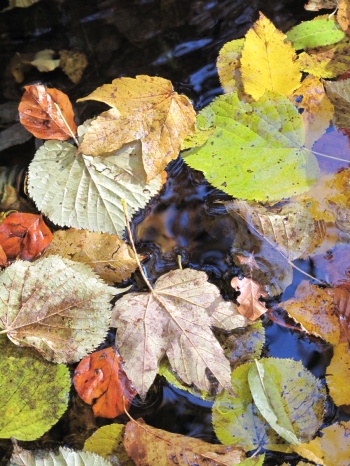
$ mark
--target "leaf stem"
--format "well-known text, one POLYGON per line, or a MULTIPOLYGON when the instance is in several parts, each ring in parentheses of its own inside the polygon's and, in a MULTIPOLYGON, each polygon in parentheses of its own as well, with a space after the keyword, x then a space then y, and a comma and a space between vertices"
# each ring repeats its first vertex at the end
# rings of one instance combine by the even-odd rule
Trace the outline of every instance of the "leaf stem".
POLYGON ((328 155, 323 153, 308 149, 308 150, 314 154, 327 158, 343 162, 348 163, 350 163, 350 160, 348 160, 341 158, 333 156, 328 155))
POLYGON ((77 146, 79 145, 79 142, 71 129, 62 112, 60 108, 56 102, 54 102, 54 105, 57 111, 64 122, 68 130, 74 141, 77 146))

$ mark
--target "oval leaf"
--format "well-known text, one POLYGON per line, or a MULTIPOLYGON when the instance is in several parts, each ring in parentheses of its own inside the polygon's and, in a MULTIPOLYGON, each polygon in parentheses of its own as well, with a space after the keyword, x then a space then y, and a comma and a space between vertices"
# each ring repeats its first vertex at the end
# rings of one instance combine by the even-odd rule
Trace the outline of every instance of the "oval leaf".
POLYGON ((327 17, 318 18, 318 17, 310 21, 306 21, 294 26, 291 30, 287 32, 287 39, 292 43, 293 47, 297 50, 335 44, 344 38, 345 34, 339 27, 336 21, 327 17))

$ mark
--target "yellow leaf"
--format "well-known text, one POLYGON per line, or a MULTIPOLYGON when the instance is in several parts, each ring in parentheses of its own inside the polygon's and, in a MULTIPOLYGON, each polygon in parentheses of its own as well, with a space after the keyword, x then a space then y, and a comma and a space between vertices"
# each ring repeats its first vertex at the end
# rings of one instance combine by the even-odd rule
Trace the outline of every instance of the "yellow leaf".
POLYGON ((244 43, 244 39, 237 39, 226 43, 221 49, 217 61, 217 67, 221 85, 225 93, 233 92, 237 91, 239 95, 243 93, 243 86, 240 67, 240 61, 242 50, 244 43))
POLYGON ((284 95, 290 95, 295 89, 299 87, 301 75, 297 61, 295 51, 289 42, 285 41, 286 35, 281 32, 260 12, 260 18, 247 33, 245 43, 242 51, 241 64, 242 79, 245 92, 257 100, 264 94, 266 90, 271 90, 284 95))
POLYGON ((293 95, 294 104, 299 108, 304 110, 302 116, 305 127, 305 146, 310 149, 314 143, 325 131, 329 127, 330 121, 334 112, 334 107, 325 93, 323 85, 319 79, 309 75, 303 81, 301 85, 293 95), (301 102, 296 100, 298 96, 302 96, 301 102))
POLYGON ((140 140, 142 145, 142 156, 148 182, 157 176, 170 161, 177 158, 183 141, 186 136, 194 131, 195 123, 195 112, 188 98, 173 91, 171 82, 163 78, 141 75, 134 78, 117 78, 110 84, 102 86, 86 97, 78 101, 96 100, 112 106, 111 110, 103 113, 90 124, 78 151, 87 155, 101 155, 118 149, 126 143, 136 140, 140 140))
POLYGON ((80 81, 84 71, 88 64, 87 56, 84 53, 77 50, 60 50, 59 55, 60 53, 60 66, 63 71, 69 78, 72 82, 76 84, 80 81))
POLYGON ((344 404, 349 405, 350 403, 350 369, 349 371, 350 363, 349 343, 348 342, 335 345, 334 350, 333 357, 327 369, 326 375, 326 379, 330 394, 335 404, 339 406, 344 404))
POLYGON ((336 17, 339 24, 344 32, 349 35, 350 33, 350 4, 349 0, 340 0, 338 4, 338 8, 337 15, 336 17))

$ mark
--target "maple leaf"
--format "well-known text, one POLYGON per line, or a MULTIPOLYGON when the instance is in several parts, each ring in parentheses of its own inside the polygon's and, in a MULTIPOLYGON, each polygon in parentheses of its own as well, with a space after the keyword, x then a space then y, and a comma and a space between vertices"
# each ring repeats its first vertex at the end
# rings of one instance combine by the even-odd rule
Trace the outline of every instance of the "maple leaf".
POLYGON ((207 275, 203 272, 190 269, 169 272, 158 279, 151 293, 131 293, 119 299, 114 307, 111 324, 118 329, 118 347, 125 363, 124 368, 140 396, 144 398, 157 373, 160 360, 166 353, 173 369, 187 385, 194 383, 198 388, 207 391, 209 387, 206 371, 207 367, 219 382, 220 388, 230 389, 230 366, 219 343, 209 327, 213 326, 229 330, 238 327, 244 327, 247 323, 245 318, 239 315, 233 302, 224 302, 217 287, 207 282, 207 275))
POLYGON ((122 361, 121 358, 114 348, 108 348, 93 353, 83 358, 75 370, 73 380, 75 388, 78 394, 86 403, 91 404, 95 417, 113 418, 121 414, 130 407, 131 402, 136 393, 121 366, 122 361))
POLYGON ((141 75, 134 78, 117 78, 111 84, 105 85, 97 89, 88 96, 77 101, 94 100, 106 103, 114 108, 103 113, 93 122, 84 137, 79 149, 80 152, 89 155, 99 155, 119 149, 125 144, 137 140, 141 140, 143 163, 148 182, 158 175, 172 159, 177 158, 184 138, 194 131, 195 121, 195 112, 187 96, 177 94, 173 89, 170 81, 163 78, 141 75))
POLYGON ((22 97, 19 108, 20 121, 25 128, 32 133, 35 137, 44 139, 67 140, 74 136, 77 128, 74 121, 74 115, 71 103, 67 95, 60 91, 54 88, 47 88, 43 85, 32 85, 30 86, 25 86, 25 92, 22 97))
POLYGON ((41 215, 25 213, 12 213, 5 218, 0 226, 0 244, 8 259, 13 260, 17 258, 25 260, 31 260, 41 253, 50 243, 52 238, 52 233, 46 225, 41 215))
POLYGON ((252 279, 244 277, 243 279, 239 279, 238 277, 234 277, 231 281, 231 286, 241 293, 237 298, 237 300, 240 305, 238 308, 238 312, 242 315, 251 320, 256 320, 268 310, 263 303, 259 299, 259 298, 268 296, 265 287, 261 285, 252 279))
POLYGON ((251 95, 256 100, 260 98, 267 90, 270 90, 285 95, 291 94, 300 84, 301 75, 297 61, 295 51, 289 42, 285 41, 286 35, 281 32, 260 12, 260 17, 246 35, 241 57, 241 73, 245 92, 251 95))

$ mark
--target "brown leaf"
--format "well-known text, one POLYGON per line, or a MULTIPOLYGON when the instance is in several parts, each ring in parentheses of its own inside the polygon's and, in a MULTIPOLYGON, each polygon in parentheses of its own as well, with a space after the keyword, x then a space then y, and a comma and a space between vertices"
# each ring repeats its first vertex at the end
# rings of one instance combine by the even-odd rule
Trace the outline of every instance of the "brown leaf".
POLYGON ((52 233, 46 225, 41 215, 25 213, 12 213, 4 219, 0 227, 0 244, 9 261, 18 258, 25 260, 31 260, 41 253, 50 243, 52 238, 52 233))
POLYGON ((350 33, 350 5, 349 0, 339 0, 338 6, 337 15, 336 17, 339 24, 344 32, 349 35, 350 33))
POLYGON ((72 137, 72 133, 75 134, 77 128, 74 121, 74 115, 71 103, 67 95, 60 91, 54 88, 47 88, 43 85, 37 85, 25 86, 26 90, 19 105, 19 109, 20 121, 26 129, 32 133, 35 137, 45 139, 67 140, 72 137), (56 103, 60 109, 60 113, 56 107, 56 103), (71 130, 68 129, 67 124, 71 130))
POLYGON ((337 0, 309 0, 307 4, 305 5, 305 9, 309 11, 318 11, 321 9, 336 9, 337 5, 337 0))
POLYGON ((238 277, 234 277, 231 281, 231 286, 241 293, 238 297, 237 300, 240 305, 238 308, 238 312, 245 317, 251 320, 256 320, 263 314, 267 312, 267 309, 263 303, 258 299, 262 297, 267 297, 268 295, 264 287, 250 278, 246 278, 240 279, 238 277))
POLYGON ((141 418, 136 421, 132 420, 126 426, 124 441, 124 446, 129 456, 133 459, 137 466, 174 466, 174 464, 181 466, 229 466, 240 464, 245 458, 245 454, 242 448, 235 446, 230 446, 211 444, 198 439, 178 434, 167 432, 147 425, 141 418))
POLYGON ((85 54, 79 51, 75 50, 71 51, 72 50, 60 50, 59 55, 60 53, 60 66, 65 74, 66 74, 73 83, 78 83, 81 79, 84 71, 88 64, 87 58, 85 54))
POLYGON ((82 399, 87 403, 91 405, 95 416, 98 417, 113 418, 123 413, 125 409, 129 408, 132 400, 137 393, 132 386, 121 365, 122 361, 121 358, 114 348, 107 348, 93 353, 82 360, 75 370, 73 380, 75 388, 82 399))

